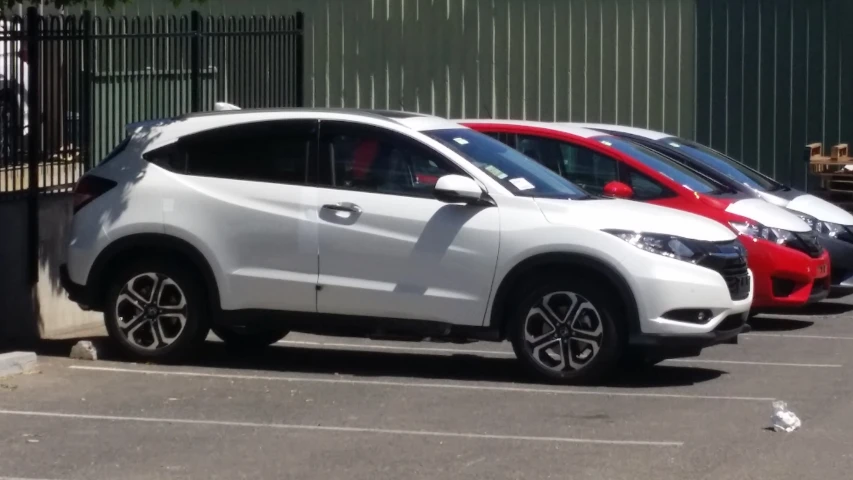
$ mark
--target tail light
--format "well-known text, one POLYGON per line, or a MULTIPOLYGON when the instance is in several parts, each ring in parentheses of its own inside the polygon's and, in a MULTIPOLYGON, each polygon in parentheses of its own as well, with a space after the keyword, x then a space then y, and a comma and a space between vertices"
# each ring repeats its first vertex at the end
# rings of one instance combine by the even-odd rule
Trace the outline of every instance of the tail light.
POLYGON ((116 186, 117 182, 92 175, 86 175, 81 178, 75 188, 73 195, 73 211, 75 214, 86 205, 116 186))

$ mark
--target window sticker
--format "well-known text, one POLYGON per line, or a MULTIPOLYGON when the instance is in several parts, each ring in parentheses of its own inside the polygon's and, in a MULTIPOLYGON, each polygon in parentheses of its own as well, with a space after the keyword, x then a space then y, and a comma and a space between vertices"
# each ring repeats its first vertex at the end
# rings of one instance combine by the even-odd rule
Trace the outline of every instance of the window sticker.
POLYGON ((459 144, 462 145, 466 145, 469 143, 466 139, 459 137, 455 138, 454 137, 454 141, 459 144))
POLYGON ((501 180, 502 180, 508 177, 508 174, 505 173, 496 167, 492 165, 485 166, 485 170, 497 178, 501 180))
POLYGON ((679 148, 682 146, 678 143, 674 142, 669 142, 669 145, 675 148, 679 148))
POLYGON ((523 177, 520 177, 509 180, 515 187, 522 191, 527 190, 533 189, 536 187, 523 177))
POLYGON ((613 146, 612 145, 612 143, 608 141, 604 140, 602 140, 601 143, 609 147, 613 146))

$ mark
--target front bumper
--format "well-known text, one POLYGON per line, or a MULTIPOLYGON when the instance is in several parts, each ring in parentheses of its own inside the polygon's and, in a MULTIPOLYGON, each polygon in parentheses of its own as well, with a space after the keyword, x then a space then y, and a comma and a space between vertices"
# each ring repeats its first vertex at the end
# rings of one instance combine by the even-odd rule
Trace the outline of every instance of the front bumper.
POLYGON ((678 260, 668 260, 649 264, 631 279, 637 281, 633 286, 640 313, 639 330, 630 333, 628 340, 631 349, 647 351, 649 355, 661 358, 688 357, 698 355, 702 349, 723 343, 733 343, 744 329, 753 298, 753 275, 749 272, 749 294, 739 300, 735 300, 724 277, 717 271, 678 260), (706 311, 706 320, 693 322, 678 320, 677 311, 706 311))
POLYGON ((748 312, 729 315, 712 331, 705 333, 689 335, 643 334, 632 335, 629 339, 629 345, 635 349, 645 351, 659 358, 678 358, 698 356, 702 349, 721 344, 736 344, 738 335, 749 332, 751 329, 747 323, 748 312))
POLYGON ((830 256, 825 250, 819 258, 813 258, 802 252, 764 240, 756 240, 750 237, 740 236, 741 240, 748 252, 749 265, 754 274, 755 286, 753 309, 796 308, 825 299, 829 295, 830 271, 830 256))
POLYGON ((819 236, 819 240, 829 254, 831 266, 831 289, 830 296, 837 297, 853 294, 853 244, 824 234, 819 236))

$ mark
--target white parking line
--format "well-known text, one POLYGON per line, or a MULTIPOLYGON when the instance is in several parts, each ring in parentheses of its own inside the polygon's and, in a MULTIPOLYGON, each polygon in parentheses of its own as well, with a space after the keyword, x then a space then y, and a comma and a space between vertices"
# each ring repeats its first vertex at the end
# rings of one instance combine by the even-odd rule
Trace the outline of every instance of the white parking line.
POLYGON ((490 391, 535 394, 578 395, 613 397, 690 399, 695 400, 727 400, 765 402, 774 400, 774 398, 766 397, 729 396, 675 394, 584 390, 567 388, 563 389, 532 388, 473 384, 408 382, 344 379, 346 378, 321 378, 243 375, 239 374, 221 374, 181 371, 172 371, 72 365, 68 369, 120 373, 129 373, 151 375, 250 380, 277 381, 295 383, 307 383, 330 384, 437 389, 448 389, 478 391, 490 391))
POLYGON ((19 477, 0 477, 0 480, 48 480, 46 479, 29 478, 19 477))
POLYGON ((611 440, 559 437, 524 436, 459 432, 385 429, 358 427, 307 425, 208 420, 126 416, 80 414, 34 411, 0 410, 0 415, 107 421, 116 422, 160 423, 174 424, 269 429, 347 433, 453 438, 480 440, 492 440, 538 442, 591 444, 606 445, 669 447, 680 447, 684 442, 668 441, 611 440))
POLYGON ((697 364, 726 364, 743 365, 766 366, 800 367, 805 368, 839 368, 843 366, 839 364, 812 364, 790 363, 768 362, 742 361, 721 360, 701 359, 673 359, 666 362, 671 362, 697 364))
POLYGON ((853 337, 847 336, 826 336, 814 335, 792 334, 761 333, 750 333, 741 335, 745 337, 758 337, 781 338, 808 339, 833 340, 846 340, 848 341, 853 340, 853 337))
MULTIPOLYGON (((422 347, 414 347, 390 345, 381 345, 325 342, 293 341, 283 340, 278 344, 297 346, 307 346, 365 350, 376 350, 410 352, 445 353, 505 357, 516 357, 512 351, 503 351, 484 349, 465 349, 422 347)), ((667 360, 669 362, 692 364, 721 364, 767 366, 797 367, 810 368, 841 368, 841 364, 811 364, 740 361, 686 358, 667 360)))

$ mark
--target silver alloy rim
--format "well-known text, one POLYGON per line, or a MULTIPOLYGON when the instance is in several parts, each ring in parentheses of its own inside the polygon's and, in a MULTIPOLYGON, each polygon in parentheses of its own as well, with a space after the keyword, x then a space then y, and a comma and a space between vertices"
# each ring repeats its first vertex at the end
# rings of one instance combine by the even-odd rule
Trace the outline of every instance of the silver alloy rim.
POLYGON ((603 326, 600 315, 591 302, 582 296, 572 292, 561 291, 547 294, 529 310, 524 325, 525 344, 527 351, 540 366, 556 372, 576 371, 584 368, 594 360, 599 352, 604 339, 603 326))
POLYGON ((155 350, 168 347, 178 339, 185 329, 188 309, 185 295, 176 282, 165 275, 150 272, 135 276, 124 285, 117 298, 115 309, 118 329, 127 341, 136 346, 148 350, 155 350))

